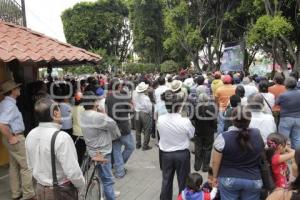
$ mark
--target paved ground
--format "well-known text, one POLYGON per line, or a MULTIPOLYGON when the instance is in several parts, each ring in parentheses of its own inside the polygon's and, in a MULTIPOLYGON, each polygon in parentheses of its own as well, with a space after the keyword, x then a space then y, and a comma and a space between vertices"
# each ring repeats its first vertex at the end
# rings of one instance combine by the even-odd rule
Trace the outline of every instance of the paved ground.
MULTIPOLYGON (((117 199, 124 200, 158 200, 161 188, 161 172, 159 168, 158 153, 158 148, 155 144, 155 140, 151 140, 151 145, 153 149, 148 151, 136 150, 135 151, 126 166, 128 170, 127 175, 123 179, 117 180, 115 186, 116 190, 121 191, 121 196, 117 199)), ((7 167, 3 168, 0 168, 0 178, 0 187, 0 200, 10 200, 10 194, 9 190, 8 177, 4 175, 7 174, 7 167)), ((178 191, 177 186, 177 180, 175 176, 173 185, 174 189, 173 191, 174 197, 173 199, 176 199, 176 195, 178 191)), ((191 166, 193 166, 194 160, 194 156, 192 156, 191 166)), ((204 179, 206 179, 207 175, 202 173, 204 179)))

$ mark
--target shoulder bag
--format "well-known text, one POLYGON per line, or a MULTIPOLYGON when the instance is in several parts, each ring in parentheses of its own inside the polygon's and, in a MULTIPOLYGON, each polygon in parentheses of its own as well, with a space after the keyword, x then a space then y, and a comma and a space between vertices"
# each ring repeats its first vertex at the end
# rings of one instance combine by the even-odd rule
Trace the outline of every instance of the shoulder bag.
POLYGON ((51 161, 52 167, 53 185, 53 191, 55 199, 56 200, 78 200, 78 192, 76 188, 70 181, 61 185, 58 184, 57 176, 56 172, 55 157, 55 141, 57 136, 60 131, 56 131, 52 137, 51 140, 51 161))

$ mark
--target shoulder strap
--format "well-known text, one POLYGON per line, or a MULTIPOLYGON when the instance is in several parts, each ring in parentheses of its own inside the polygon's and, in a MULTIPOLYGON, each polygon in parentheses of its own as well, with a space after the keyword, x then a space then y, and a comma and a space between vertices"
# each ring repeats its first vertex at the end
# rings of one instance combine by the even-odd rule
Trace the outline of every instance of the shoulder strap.
POLYGON ((264 96, 265 95, 262 95, 264 99, 264 100, 267 104, 271 111, 272 111, 272 109, 269 103, 264 96))
POLYGON ((58 184, 57 176, 56 172, 55 157, 55 141, 57 136, 60 131, 58 131, 60 130, 56 131, 53 135, 51 139, 51 158, 52 172, 53 182, 53 186, 57 186, 58 184))

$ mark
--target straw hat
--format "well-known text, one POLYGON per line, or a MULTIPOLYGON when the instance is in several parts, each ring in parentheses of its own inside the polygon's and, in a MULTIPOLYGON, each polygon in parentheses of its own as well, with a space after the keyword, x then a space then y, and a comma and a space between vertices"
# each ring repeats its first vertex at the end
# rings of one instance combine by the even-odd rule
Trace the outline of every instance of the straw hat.
POLYGON ((13 89, 17 88, 21 85, 23 84, 18 84, 13 81, 14 80, 8 80, 4 82, 3 82, 0 87, 0 94, 4 94, 8 92, 13 90, 13 89))
POLYGON ((147 84, 144 83, 146 82, 142 82, 136 87, 136 91, 139 93, 143 92, 148 89, 149 85, 147 84))
POLYGON ((179 91, 177 90, 181 89, 182 85, 183 85, 182 81, 177 80, 173 80, 171 84, 171 91, 174 92, 179 91))

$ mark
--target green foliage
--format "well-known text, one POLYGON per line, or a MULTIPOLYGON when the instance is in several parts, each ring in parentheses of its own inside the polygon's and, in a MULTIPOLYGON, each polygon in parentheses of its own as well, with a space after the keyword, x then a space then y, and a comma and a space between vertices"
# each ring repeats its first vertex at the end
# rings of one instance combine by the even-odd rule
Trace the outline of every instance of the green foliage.
POLYGON ((293 27, 291 23, 284 17, 279 15, 273 17, 269 15, 264 15, 259 18, 255 24, 250 30, 248 34, 247 41, 250 46, 257 44, 261 44, 270 40, 278 38, 282 35, 287 35, 293 31, 293 27))
POLYGON ((127 20, 128 16, 128 10, 125 4, 118 0, 100 0, 95 2, 84 2, 76 4, 73 8, 68 9, 63 12, 62 17, 64 31, 67 41, 67 42, 79 47, 90 50, 99 49, 105 49, 107 55, 117 57, 120 63, 125 60, 128 49, 128 45, 130 38, 130 33, 127 20))
POLYGON ((133 39, 134 51, 141 57, 142 61, 146 62, 150 62, 158 64, 162 61, 164 55, 162 41, 164 32, 162 10, 162 6, 159 0, 132 0, 128 3, 130 10, 130 25, 133 32, 133 39))
POLYGON ((88 74, 92 74, 96 71, 95 68, 95 67, 88 65, 83 65, 81 66, 74 66, 66 67, 65 70, 67 72, 69 72, 75 75, 88 74))
POLYGON ((163 42, 164 47, 168 52, 169 58, 178 62, 182 62, 184 60, 189 61, 193 60, 198 55, 198 51, 204 46, 204 40, 201 35, 200 29, 195 20, 192 16, 192 7, 193 6, 189 7, 188 2, 184 0, 181 0, 176 2, 172 2, 173 4, 166 7, 164 11, 164 22, 166 30, 166 37, 164 43, 163 42))
POLYGON ((97 54, 101 56, 101 58, 102 58, 100 63, 97 67, 96 65, 96 71, 99 73, 103 73, 107 71, 109 66, 116 66, 120 65, 118 57, 113 55, 108 55, 106 49, 94 49, 96 50, 92 50, 92 52, 97 54))
POLYGON ((150 63, 126 63, 128 64, 124 64, 123 69, 128 73, 134 74, 137 73, 153 73, 159 71, 158 66, 156 64, 150 63))
POLYGON ((161 64, 160 65, 160 71, 164 73, 169 73, 178 72, 179 70, 179 66, 175 61, 171 60, 168 60, 166 61, 161 64))

